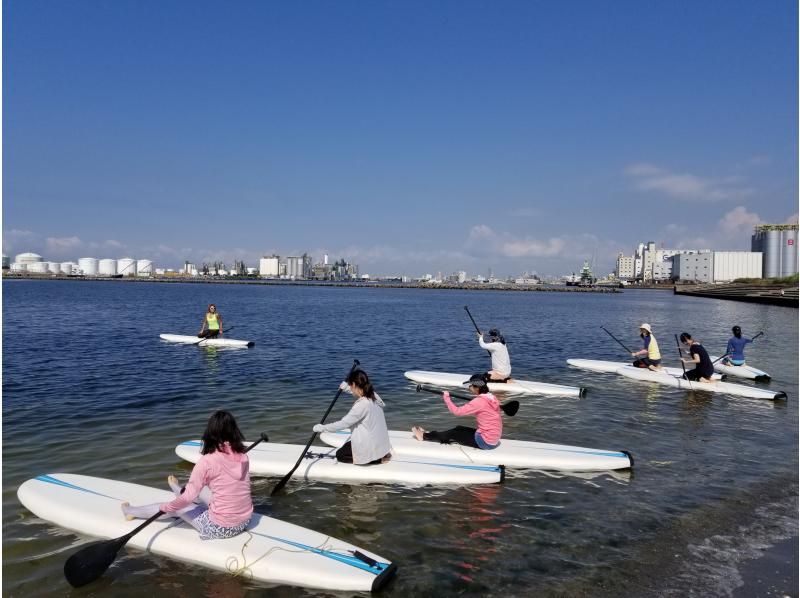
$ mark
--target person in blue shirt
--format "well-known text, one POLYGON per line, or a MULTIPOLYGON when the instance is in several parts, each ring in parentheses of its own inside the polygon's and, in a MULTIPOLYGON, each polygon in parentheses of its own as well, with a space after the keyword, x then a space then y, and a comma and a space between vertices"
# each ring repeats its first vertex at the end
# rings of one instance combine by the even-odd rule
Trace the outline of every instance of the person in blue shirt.
POLYGON ((728 341, 726 352, 726 358, 722 360, 725 365, 743 366, 745 363, 744 349, 746 344, 754 342, 753 340, 742 336, 742 332, 740 327, 737 325, 732 328, 733 336, 728 341))

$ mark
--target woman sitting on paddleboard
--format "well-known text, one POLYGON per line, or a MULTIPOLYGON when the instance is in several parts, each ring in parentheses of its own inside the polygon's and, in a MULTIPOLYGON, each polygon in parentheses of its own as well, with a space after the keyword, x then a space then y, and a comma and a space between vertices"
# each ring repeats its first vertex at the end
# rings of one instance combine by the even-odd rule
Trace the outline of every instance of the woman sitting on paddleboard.
POLYGON ((632 352, 631 356, 637 358, 633 363, 634 367, 647 368, 654 371, 661 371, 661 356, 658 344, 649 324, 643 323, 640 327, 640 336, 643 341, 643 349, 637 352, 632 352))
POLYGON ((686 379, 694 381, 711 382, 714 371, 713 364, 705 348, 698 342, 692 339, 689 333, 684 332, 680 336, 680 342, 688 346, 691 359, 681 357, 681 361, 687 364, 697 364, 695 368, 686 372, 684 376, 686 379))
POLYGON ((505 340, 498 329, 490 329, 488 336, 489 343, 484 342, 483 335, 478 331, 478 336, 480 347, 489 351, 491 355, 492 365, 492 369, 488 371, 489 380, 493 382, 506 382, 510 379, 511 373, 510 357, 505 340))
POLYGON ((217 311, 215 304, 209 304, 207 311, 202 322, 201 330, 197 337, 204 338, 214 338, 218 336, 222 336, 223 331, 222 316, 217 311))
POLYGON ((160 510, 166 514, 179 516, 198 531, 202 540, 228 538, 238 535, 246 529, 253 512, 248 457, 245 453, 244 439, 232 414, 226 411, 216 411, 211 416, 202 437, 203 445, 201 458, 194 467, 188 482, 183 490, 174 476, 168 476, 168 484, 177 497, 169 503, 130 506, 127 502, 122 503, 122 511, 129 520, 135 518, 149 519, 160 510), (192 502, 199 498, 200 503, 192 502))
POLYGON ((326 424, 317 424, 313 426, 313 432, 334 432, 345 429, 351 429, 351 439, 336 451, 337 461, 359 465, 375 465, 389 460, 391 447, 383 410, 385 404, 374 390, 366 373, 362 370, 354 370, 340 386, 341 389, 354 395, 355 401, 351 409, 341 420, 326 424))
POLYGON ((741 366, 745 365, 744 349, 746 344, 754 342, 753 340, 742 336, 742 332, 740 327, 737 325, 732 328, 734 336, 729 339, 726 350, 727 357, 723 359, 723 363, 727 365, 741 366))
POLYGON ((459 426, 442 432, 432 431, 425 431, 422 427, 412 426, 412 433, 417 440, 439 442, 443 444, 454 443, 481 449, 488 450, 496 448, 499 444, 502 433, 502 421, 499 401, 489 390, 487 386, 487 376, 483 374, 474 374, 468 382, 470 392, 476 396, 468 403, 459 407, 452 402, 449 392, 445 391, 443 397, 445 403, 451 413, 457 416, 475 415, 477 422, 477 429, 464 426, 459 426))

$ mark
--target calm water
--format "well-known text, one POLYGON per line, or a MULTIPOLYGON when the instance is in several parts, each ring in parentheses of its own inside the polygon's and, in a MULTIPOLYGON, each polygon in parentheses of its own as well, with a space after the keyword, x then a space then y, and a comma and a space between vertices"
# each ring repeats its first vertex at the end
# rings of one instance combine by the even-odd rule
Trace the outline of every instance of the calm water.
MULTIPOLYGON (((124 553, 102 580, 83 590, 71 590, 61 575, 64 560, 85 539, 47 524, 20 507, 15 492, 22 481, 45 472, 73 472, 160 486, 170 472, 185 478, 191 469, 173 454, 176 443, 200 435, 209 414, 218 407, 232 410, 249 438, 265 430, 273 441, 305 444, 355 357, 359 359, 387 403, 388 427, 401 430, 423 422, 434 428, 455 425, 439 398, 417 393, 401 374, 409 369, 473 372, 489 367, 462 306, 467 303, 482 328, 499 327, 508 339, 515 377, 589 387, 585 399, 523 397, 518 416, 504 420, 506 437, 631 451, 637 463, 632 474, 562 475, 540 472, 512 473, 503 486, 445 489, 290 482, 286 495, 268 498, 276 479, 254 481, 255 510, 359 544, 396 561, 401 570, 384 595, 729 596, 740 582, 737 573, 743 560, 798 532, 798 313, 794 309, 674 296, 665 291, 629 291, 615 295, 288 287, 229 285, 3 281, 3 595, 242 596, 264 592, 266 586, 133 551, 124 553), (624 360, 624 353, 598 326, 604 325, 632 347, 641 321, 652 324, 668 362, 678 366, 673 334, 688 330, 714 353, 723 350, 732 324, 740 324, 747 335, 763 329, 766 335, 747 350, 749 362, 773 374, 772 387, 789 393, 788 403, 684 392, 568 368, 567 357, 624 360), (254 349, 223 350, 166 344, 158 339, 159 332, 195 334, 208 302, 216 302, 233 337, 255 340, 254 349)), ((268 589, 277 597, 320 593, 284 587, 268 589)), ((331 416, 343 416, 352 400, 341 397, 331 416)))

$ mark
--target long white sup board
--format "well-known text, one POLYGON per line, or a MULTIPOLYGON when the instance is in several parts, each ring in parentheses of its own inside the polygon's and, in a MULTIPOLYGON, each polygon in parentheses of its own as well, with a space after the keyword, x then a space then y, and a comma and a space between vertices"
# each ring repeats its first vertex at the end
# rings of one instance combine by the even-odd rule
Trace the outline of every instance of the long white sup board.
POLYGON ((763 371, 748 365, 738 366, 722 364, 722 361, 716 361, 719 357, 710 356, 711 362, 715 361, 714 366, 715 371, 729 376, 755 380, 757 382, 769 382, 771 378, 769 374, 763 371))
MULTIPOLYGON (((568 359, 567 362, 571 366, 590 371, 604 373, 617 373, 617 370, 622 367, 632 366, 627 362, 617 362, 597 360, 581 359, 568 359)), ((682 376, 683 372, 682 368, 668 367, 663 367, 662 371, 674 376, 682 376)), ((722 380, 722 374, 716 373, 712 379, 722 380)))
MULTIPOLYGON (((505 439, 502 439, 498 447, 491 450, 484 450, 460 445, 416 440, 410 431, 389 431, 393 455, 423 458, 433 457, 468 463, 492 465, 502 463, 507 467, 529 468, 543 470, 574 471, 589 472, 632 468, 633 458, 626 451, 611 451, 580 447, 505 439)), ((348 430, 338 432, 324 432, 320 434, 320 439, 327 444, 336 447, 342 446, 350 437, 348 430)))
MULTIPOLYGON (((518 393, 578 397, 585 397, 586 389, 577 387, 513 379, 508 383, 489 383, 488 386, 491 392, 505 391, 511 393, 518 393)), ((419 384, 427 384, 448 387, 461 387, 469 380, 470 375, 462 374, 413 370, 403 373, 406 378, 419 384)))
POLYGON ((745 385, 722 382, 705 383, 686 380, 677 376, 672 376, 666 373, 652 371, 647 369, 625 366, 617 370, 618 373, 628 378, 644 381, 657 383, 678 388, 683 390, 713 392, 745 397, 760 399, 774 400, 787 398, 786 392, 777 392, 745 385))
MULTIPOLYGON (((225 572, 235 573, 263 582, 301 586, 323 590, 368 591, 380 589, 396 572, 396 565, 376 554, 321 533, 255 513, 246 531, 230 539, 201 540, 195 529, 176 518, 160 519, 147 526, 130 539, 127 545, 159 555, 225 572)), ((41 519, 82 534, 108 539, 125 535, 141 524, 142 520, 127 521, 122 515, 120 503, 145 504, 168 501, 175 497, 170 491, 118 481, 75 474, 55 473, 36 477, 25 482, 18 488, 17 495, 22 504, 41 519)))
MULTIPOLYGON (((504 466, 480 465, 434 458, 418 458, 395 455, 386 463, 371 465, 357 465, 339 462, 335 458, 335 449, 328 446, 311 446, 306 456, 292 475, 293 479, 315 480, 332 482, 402 484, 412 486, 485 484, 502 482, 504 478, 504 466)), ((300 445, 269 443, 262 443, 248 453, 251 475, 284 477, 294 466, 305 447, 300 445)), ((176 447, 175 453, 183 459, 193 463, 199 461, 202 444, 200 440, 190 440, 182 443, 176 447)))
POLYGON ((168 342, 187 344, 193 344, 198 346, 235 347, 251 347, 255 345, 254 341, 249 341, 224 338, 208 338, 202 339, 196 336, 168 334, 159 334, 160 338, 168 342))

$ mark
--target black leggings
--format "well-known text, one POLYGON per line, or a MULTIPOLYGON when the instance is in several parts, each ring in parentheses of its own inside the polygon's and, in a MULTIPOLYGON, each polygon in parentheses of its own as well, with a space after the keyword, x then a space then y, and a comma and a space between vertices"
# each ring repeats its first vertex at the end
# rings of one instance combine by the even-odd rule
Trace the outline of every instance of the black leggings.
POLYGON ((201 338, 215 338, 219 335, 219 331, 218 329, 216 330, 206 330, 199 334, 197 336, 201 338))
MULTIPOLYGON (((352 447, 351 442, 352 441, 348 441, 336 451, 336 457, 337 461, 345 463, 353 463, 352 447)), ((372 465, 381 464, 382 460, 380 458, 367 463, 367 465, 372 465)))
POLYGON ((710 379, 713 374, 707 376, 703 376, 702 372, 697 368, 690 370, 686 371, 685 375, 685 379, 692 381, 698 381, 702 377, 710 379))
POLYGON ((454 428, 441 432, 435 431, 425 432, 423 435, 423 440, 428 441, 440 442, 442 444, 455 443, 476 448, 480 448, 475 441, 475 437, 476 429, 464 426, 457 426, 454 428))

